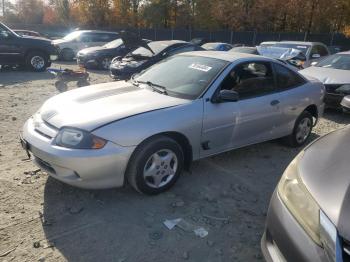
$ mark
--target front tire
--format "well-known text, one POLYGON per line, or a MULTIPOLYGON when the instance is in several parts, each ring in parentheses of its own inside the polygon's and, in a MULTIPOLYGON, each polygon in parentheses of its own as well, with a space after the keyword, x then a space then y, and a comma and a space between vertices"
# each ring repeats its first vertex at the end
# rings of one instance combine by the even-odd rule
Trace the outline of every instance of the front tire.
POLYGON ((60 54, 61 59, 64 61, 71 61, 73 60, 75 55, 73 50, 69 48, 65 48, 64 50, 63 48, 60 54))
POLYGON ((128 181, 134 189, 141 193, 152 195, 161 193, 173 186, 182 172, 184 164, 184 154, 180 145, 174 140, 165 136, 159 136, 145 142, 138 148, 136 150, 130 160, 126 174, 127 179, 128 181))
POLYGON ((49 63, 47 55, 45 53, 38 51, 32 51, 34 52, 30 52, 26 57, 26 62, 25 60, 26 66, 29 70, 37 72, 41 72, 45 70, 49 65, 49 63))
POLYGON ((105 56, 107 57, 102 57, 99 61, 99 66, 98 64, 99 69, 104 70, 109 70, 112 58, 111 60, 111 57, 109 57, 105 56))
POLYGON ((308 111, 304 111, 297 119, 294 126, 293 133, 289 136, 287 138, 287 142, 289 146, 294 147, 299 147, 305 144, 305 143, 308 139, 312 131, 313 125, 313 117, 308 111))

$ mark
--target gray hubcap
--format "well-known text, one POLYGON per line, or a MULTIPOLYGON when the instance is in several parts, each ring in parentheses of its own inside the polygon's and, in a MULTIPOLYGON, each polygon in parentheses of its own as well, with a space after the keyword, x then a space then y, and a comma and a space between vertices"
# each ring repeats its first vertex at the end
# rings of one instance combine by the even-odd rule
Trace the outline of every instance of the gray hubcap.
POLYGON ((40 56, 33 56, 31 59, 31 65, 36 69, 40 69, 44 67, 45 63, 44 58, 40 56))
POLYGON ((102 67, 105 69, 109 69, 111 63, 111 59, 109 58, 104 58, 102 61, 102 67))
POLYGON ((143 174, 145 181, 147 185, 153 188, 159 188, 164 186, 168 184, 172 180, 176 173, 178 166, 178 160, 176 154, 172 151, 168 149, 164 149, 158 151, 151 156, 147 161, 144 168, 143 174))
POLYGON ((308 137, 311 132, 312 127, 312 123, 310 119, 309 118, 305 118, 301 120, 298 126, 296 134, 296 139, 299 144, 303 143, 308 137))

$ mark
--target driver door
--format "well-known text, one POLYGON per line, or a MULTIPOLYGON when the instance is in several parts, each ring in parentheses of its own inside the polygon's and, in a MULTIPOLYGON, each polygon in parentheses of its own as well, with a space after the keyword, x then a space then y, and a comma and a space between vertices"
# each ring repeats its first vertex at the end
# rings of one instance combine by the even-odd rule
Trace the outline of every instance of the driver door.
POLYGON ((239 64, 232 69, 222 81, 219 87, 215 92, 213 96, 217 95, 222 90, 232 90, 237 92, 239 96, 239 100, 235 102, 219 102, 213 103, 211 98, 207 97, 204 101, 204 112, 201 142, 201 156, 207 156, 235 148, 268 140, 274 137, 273 133, 275 128, 279 123, 281 115, 280 101, 276 86, 271 64, 268 62, 253 61, 239 64))
POLYGON ((0 64, 4 64, 8 63, 9 64, 13 64, 20 63, 21 61, 21 55, 22 55, 20 42, 18 38, 10 33, 10 32, 4 30, 0 28, 0 64))

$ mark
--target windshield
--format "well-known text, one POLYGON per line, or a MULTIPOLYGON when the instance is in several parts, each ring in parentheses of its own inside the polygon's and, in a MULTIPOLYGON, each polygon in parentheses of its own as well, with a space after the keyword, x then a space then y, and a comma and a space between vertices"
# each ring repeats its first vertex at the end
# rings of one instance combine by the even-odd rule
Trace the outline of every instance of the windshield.
POLYGON ((0 35, 4 37, 8 37, 11 33, 12 34, 16 36, 20 36, 19 35, 6 26, 4 24, 0 23, 0 35))
POLYGON ((308 51, 311 46, 309 45, 304 45, 284 43, 278 43, 272 46, 276 47, 291 48, 296 49, 300 51, 305 55, 306 55, 308 51))
POLYGON ((336 54, 328 57, 321 61, 315 66, 319 67, 329 68, 345 70, 350 70, 350 54, 336 54))
POLYGON ((151 42, 147 45, 153 50, 154 54, 149 50, 143 47, 140 47, 131 53, 134 56, 140 56, 151 57, 157 54, 158 54, 168 47, 170 45, 160 42, 151 42))
POLYGON ((76 31, 71 33, 70 33, 63 38, 65 40, 70 41, 75 39, 80 36, 81 32, 82 31, 76 31))
POLYGON ((136 77, 135 80, 142 82, 150 82, 156 85, 165 87, 168 95, 175 96, 187 99, 194 99, 198 98, 217 75, 225 68, 228 63, 227 61, 211 58, 196 56, 177 55, 164 60, 161 62, 151 67, 136 77))
POLYGON ((272 46, 258 46, 257 49, 259 54, 268 57, 277 59, 288 60, 294 58, 298 58, 304 60, 305 60, 305 57, 301 51, 297 49, 272 46))
POLYGON ((207 43, 201 46, 203 47, 203 48, 207 50, 214 50, 220 45, 217 43, 207 43))
POLYGON ((122 45, 123 43, 122 39, 118 39, 113 41, 112 41, 104 45, 104 47, 109 48, 116 48, 122 45))

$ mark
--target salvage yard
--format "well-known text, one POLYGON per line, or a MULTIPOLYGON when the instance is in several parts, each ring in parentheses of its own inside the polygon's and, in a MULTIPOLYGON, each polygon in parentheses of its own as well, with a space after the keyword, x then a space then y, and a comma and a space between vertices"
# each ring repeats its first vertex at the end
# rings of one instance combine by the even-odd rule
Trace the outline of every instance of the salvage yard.
MULTIPOLYGON (((244 148, 199 161, 192 164, 191 172, 185 172, 183 176, 172 189, 164 194, 152 197, 139 194, 128 186, 122 189, 102 190, 98 191, 77 189, 50 178, 30 161, 26 160, 26 154, 20 147, 18 134, 26 119, 32 115, 46 99, 58 93, 54 85, 55 79, 48 73, 36 73, 16 71, 0 71, 0 261, 114 261, 118 262, 139 261, 261 261, 260 241, 270 197, 281 175, 288 164, 300 150, 286 147, 277 141, 265 143, 244 148), (176 227, 170 231, 163 223, 166 219, 181 218, 193 227, 202 227, 208 231, 208 235, 201 238, 192 232, 176 227)), ((350 123, 350 116, 334 111, 327 111, 314 130, 311 139, 315 139, 320 136, 350 123)), ((92 83, 110 82, 110 78, 106 72, 94 71, 90 74, 92 83)), ((71 63, 55 63, 54 68, 77 68, 71 63)))

